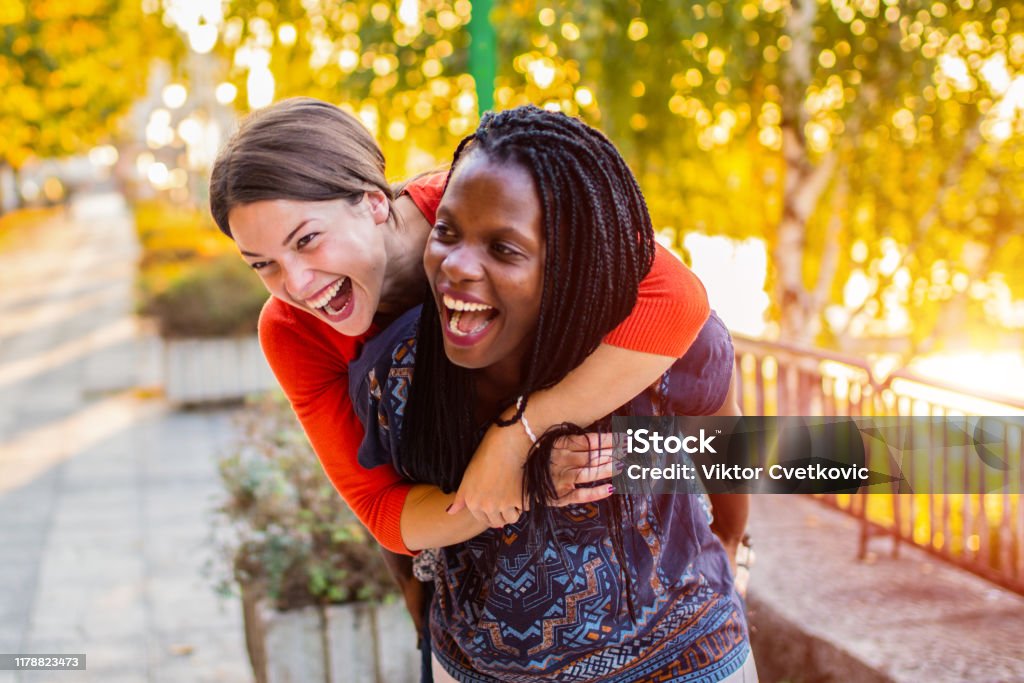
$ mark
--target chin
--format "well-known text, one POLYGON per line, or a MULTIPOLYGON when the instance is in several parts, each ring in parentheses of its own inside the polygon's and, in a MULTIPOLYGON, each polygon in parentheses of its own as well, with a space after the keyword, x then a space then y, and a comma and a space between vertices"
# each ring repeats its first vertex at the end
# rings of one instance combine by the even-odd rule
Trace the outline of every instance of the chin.
POLYGON ((475 370, 488 367, 491 363, 474 350, 456 346, 451 344, 445 339, 444 346, 446 355, 450 362, 457 366, 470 370, 475 370))
POLYGON ((360 317, 358 320, 354 317, 337 323, 331 322, 327 322, 335 331, 343 335, 351 337, 359 337, 366 333, 372 326, 372 319, 364 320, 360 317))

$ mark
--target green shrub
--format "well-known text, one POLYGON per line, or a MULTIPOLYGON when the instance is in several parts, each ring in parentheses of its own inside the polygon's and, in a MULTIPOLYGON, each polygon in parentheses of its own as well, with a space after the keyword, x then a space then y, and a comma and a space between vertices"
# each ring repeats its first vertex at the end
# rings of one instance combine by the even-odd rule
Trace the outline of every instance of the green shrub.
POLYGON ((240 418, 238 436, 229 454, 219 461, 220 476, 226 491, 226 499, 218 510, 218 527, 227 541, 222 544, 224 562, 218 587, 229 593, 235 584, 256 590, 269 597, 280 610, 312 605, 383 599, 398 593, 376 544, 328 481, 286 401, 278 393, 247 407, 240 418))
POLYGON ((161 334, 166 337, 208 337, 245 335, 255 332, 258 315, 267 295, 259 280, 240 258, 231 240, 219 232, 207 211, 155 200, 136 203, 134 209, 136 229, 142 249, 137 280, 138 312, 155 317, 161 334))
POLYGON ((226 254, 215 257, 196 257, 184 263, 152 264, 142 275, 138 284, 141 297, 140 314, 155 316, 161 335, 167 338, 233 336, 255 333, 260 310, 268 295, 262 284, 249 267, 235 254, 226 254))

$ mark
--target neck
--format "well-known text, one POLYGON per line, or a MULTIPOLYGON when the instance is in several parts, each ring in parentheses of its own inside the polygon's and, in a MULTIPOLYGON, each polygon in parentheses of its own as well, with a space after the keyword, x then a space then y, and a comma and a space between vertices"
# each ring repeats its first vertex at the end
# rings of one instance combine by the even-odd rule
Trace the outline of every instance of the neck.
POLYGON ((476 406, 476 413, 480 422, 494 418, 503 406, 515 401, 522 385, 522 359, 517 353, 512 356, 489 367, 478 370, 474 373, 476 406))
POLYGON ((410 198, 402 195, 393 204, 394 215, 383 228, 386 254, 386 267, 383 287, 377 313, 377 322, 386 323, 421 302, 425 274, 422 260, 426 242, 432 227, 410 198))

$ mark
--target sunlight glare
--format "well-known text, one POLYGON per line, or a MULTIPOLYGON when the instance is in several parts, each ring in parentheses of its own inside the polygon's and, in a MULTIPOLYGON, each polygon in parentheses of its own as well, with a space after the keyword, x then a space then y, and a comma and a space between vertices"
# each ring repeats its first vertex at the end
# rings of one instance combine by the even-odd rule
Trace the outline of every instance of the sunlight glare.
POLYGON ((767 274, 767 251, 763 240, 752 238, 740 241, 718 236, 712 237, 692 232, 684 238, 684 245, 692 257, 692 269, 704 283, 712 307, 732 331, 741 334, 756 337, 764 336, 766 329, 765 318, 769 305, 769 298, 764 288, 767 274))

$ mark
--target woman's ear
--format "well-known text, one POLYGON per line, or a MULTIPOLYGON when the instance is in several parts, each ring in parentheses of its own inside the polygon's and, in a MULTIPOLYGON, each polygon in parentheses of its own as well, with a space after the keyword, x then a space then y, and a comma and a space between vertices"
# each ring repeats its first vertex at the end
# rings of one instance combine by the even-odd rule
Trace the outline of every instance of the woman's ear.
POLYGON ((391 212, 390 202, 384 192, 379 190, 366 191, 366 198, 369 204, 370 210, 375 223, 380 224, 387 222, 391 212))

